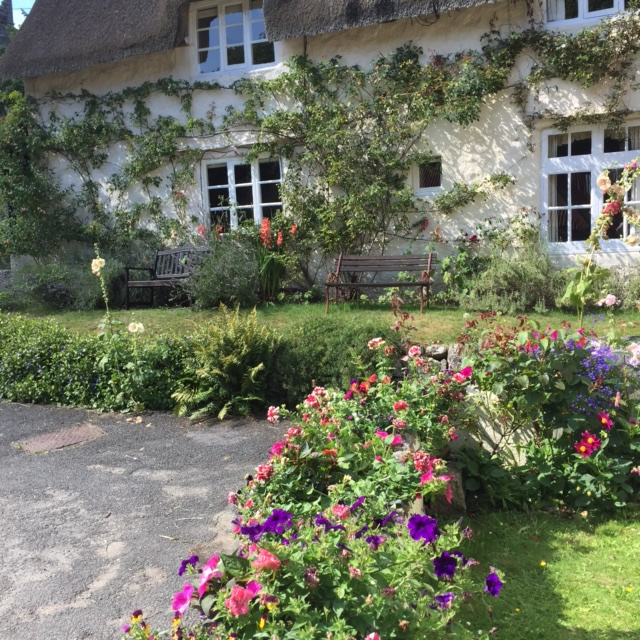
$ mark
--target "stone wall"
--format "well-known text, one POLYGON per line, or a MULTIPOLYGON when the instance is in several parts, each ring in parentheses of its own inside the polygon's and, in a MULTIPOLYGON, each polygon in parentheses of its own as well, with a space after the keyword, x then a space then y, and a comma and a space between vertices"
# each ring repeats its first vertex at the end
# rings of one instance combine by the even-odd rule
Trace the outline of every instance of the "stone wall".
POLYGON ((11 283, 12 271, 10 270, 0 270, 0 292, 4 291, 8 289, 11 283))

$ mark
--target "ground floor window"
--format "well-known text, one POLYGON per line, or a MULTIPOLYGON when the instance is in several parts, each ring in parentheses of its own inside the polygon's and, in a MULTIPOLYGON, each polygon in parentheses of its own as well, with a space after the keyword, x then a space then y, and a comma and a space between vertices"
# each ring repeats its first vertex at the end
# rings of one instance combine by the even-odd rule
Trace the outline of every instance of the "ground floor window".
POLYGON ((280 159, 267 159, 246 163, 241 158, 222 162, 212 162, 206 164, 206 176, 208 196, 207 200, 212 228, 220 228, 224 232, 235 229, 244 222, 252 220, 259 225, 264 218, 270 218, 282 209, 280 190, 282 179, 282 169, 280 159))
MULTIPOLYGON (((596 178, 604 169, 608 169, 612 182, 619 178, 624 165, 640 155, 640 123, 630 123, 617 132, 604 126, 594 127, 576 127, 566 132, 547 132, 543 137, 543 207, 545 212, 548 241, 555 245, 583 242, 589 237, 593 225, 603 206, 603 197, 596 185, 596 178)), ((628 226, 620 213, 614 220, 609 233, 610 239, 623 239, 633 232, 628 226)), ((640 207, 640 184, 634 184, 625 197, 629 205, 640 207)))

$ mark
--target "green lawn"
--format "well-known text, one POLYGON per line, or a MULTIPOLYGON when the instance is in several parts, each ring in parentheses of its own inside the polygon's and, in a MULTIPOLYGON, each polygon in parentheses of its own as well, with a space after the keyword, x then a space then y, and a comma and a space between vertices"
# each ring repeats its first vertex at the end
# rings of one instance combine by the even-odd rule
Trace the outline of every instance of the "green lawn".
POLYGON ((474 626, 480 624, 483 629, 498 626, 495 638, 506 640, 640 640, 640 518, 619 518, 594 522, 579 516, 573 519, 556 515, 504 512, 481 515, 467 522, 475 532, 475 538, 467 548, 482 565, 474 569, 485 571, 489 565, 494 565, 505 573, 505 586, 500 596, 492 601, 493 621, 479 602, 468 615, 474 626))
MULTIPOLYGON (((142 308, 129 311, 114 311, 115 318, 125 324, 135 320, 143 323, 148 334, 189 333, 199 324, 216 316, 214 311, 194 311, 184 308, 166 308, 146 309, 142 308)), ((452 341, 460 334, 465 322, 463 310, 449 308, 428 309, 421 315, 417 309, 409 309, 414 315, 413 325, 418 330, 411 335, 418 341, 452 341)), ((298 305, 265 305, 258 309, 259 317, 271 327, 282 329, 305 319, 324 316, 324 304, 298 305)), ((364 320, 378 320, 392 325, 392 315, 386 306, 359 305, 346 303, 330 307, 329 316, 343 318, 347 321, 364 320)), ((103 315, 101 311, 67 312, 47 315, 71 330, 88 333, 96 332, 103 315)), ((621 332, 626 335, 640 334, 640 312, 625 312, 615 315, 621 332)), ((531 313, 529 317, 544 326, 548 324, 557 328, 563 320, 575 323, 575 315, 564 312, 553 311, 545 314, 531 313)), ((595 317, 586 320, 588 326, 593 325, 597 332, 607 332, 607 324, 595 317)), ((500 322, 512 324, 516 318, 504 316, 500 322)), ((45 317, 41 314, 32 314, 36 317, 45 317)))

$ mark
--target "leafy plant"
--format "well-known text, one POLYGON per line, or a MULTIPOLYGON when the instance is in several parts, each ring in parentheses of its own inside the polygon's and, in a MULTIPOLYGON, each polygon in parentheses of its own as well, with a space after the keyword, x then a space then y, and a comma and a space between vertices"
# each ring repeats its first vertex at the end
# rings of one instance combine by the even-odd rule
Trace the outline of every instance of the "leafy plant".
POLYGON ((258 325, 255 309, 247 315, 242 315, 237 307, 233 312, 221 305, 216 321, 199 326, 193 336, 191 343, 191 355, 184 364, 186 374, 180 382, 178 390, 173 394, 178 415, 189 415, 192 419, 215 414, 221 419, 230 412, 245 414, 258 407, 263 406, 273 391, 269 387, 274 364, 278 356, 280 340, 276 333, 264 326, 258 325))

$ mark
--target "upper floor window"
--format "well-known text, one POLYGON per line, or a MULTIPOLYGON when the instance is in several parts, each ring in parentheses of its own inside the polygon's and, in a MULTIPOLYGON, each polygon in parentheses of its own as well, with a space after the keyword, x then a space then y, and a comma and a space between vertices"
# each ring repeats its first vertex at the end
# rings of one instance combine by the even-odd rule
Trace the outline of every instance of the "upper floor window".
MULTIPOLYGON (((548 241, 558 248, 564 243, 581 242, 588 238, 603 205, 603 197, 596 185, 596 179, 603 169, 608 169, 612 183, 620 177, 624 165, 640 155, 640 124, 625 125, 618 131, 601 126, 590 128, 576 127, 566 132, 545 134, 543 149, 543 204, 546 215, 548 241)), ((623 239, 633 232, 620 212, 614 219, 608 234, 610 239, 623 239)), ((626 202, 631 206, 640 210, 640 180, 637 180, 625 197, 626 202)))
POLYGON ((591 18, 597 18, 613 14, 624 11, 628 7, 629 0, 546 0, 546 12, 547 22, 566 21, 573 20, 578 21, 591 18))
POLYGON ((281 162, 277 159, 258 160, 248 164, 242 159, 236 159, 224 162, 214 163, 206 165, 206 176, 211 228, 221 227, 224 232, 237 228, 239 224, 252 220, 258 225, 265 218, 270 218, 283 209, 279 190, 282 180, 281 162))
POLYGON ((203 74, 243 68, 264 66, 275 62, 275 53, 273 43, 268 42, 266 36, 262 0, 242 0, 230 3, 219 2, 198 10, 196 17, 196 27, 198 66, 199 72, 203 74))

